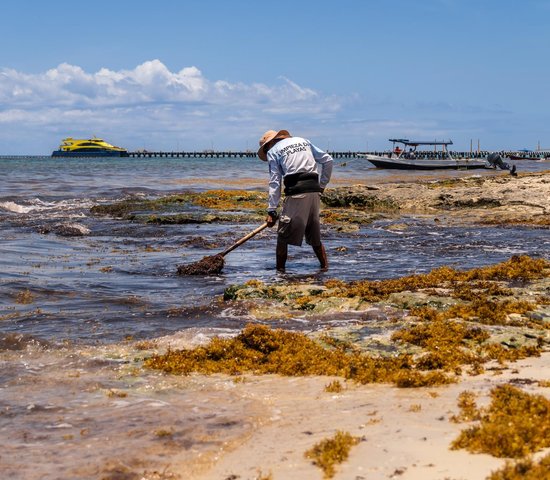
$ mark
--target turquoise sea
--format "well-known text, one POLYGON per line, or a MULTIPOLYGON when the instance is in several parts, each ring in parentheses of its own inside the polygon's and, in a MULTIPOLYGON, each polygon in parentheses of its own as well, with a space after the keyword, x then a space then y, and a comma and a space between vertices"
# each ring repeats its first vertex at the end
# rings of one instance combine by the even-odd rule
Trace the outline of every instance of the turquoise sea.
MULTIPOLYGON (((442 265, 467 268, 504 261, 516 253, 550 258, 550 239, 546 230, 521 227, 449 227, 412 216, 398 221, 407 228, 391 230, 387 219, 349 233, 322 227, 331 269, 321 274, 309 247, 291 249, 286 275, 274 273, 275 231, 266 230, 228 255, 222 274, 208 277, 184 277, 176 275, 176 266, 219 252, 258 225, 234 224, 150 225, 90 215, 90 207, 135 196, 152 198, 186 190, 227 189, 267 189, 267 164, 252 158, 167 158, 55 159, 47 157, 0 158, 0 443, 12 445, 0 452, 0 459, 12 479, 96 478, 91 465, 106 462, 110 455, 125 455, 127 445, 108 449, 102 440, 120 435, 129 421, 148 413, 147 386, 158 385, 158 377, 137 380, 131 401, 115 404, 132 414, 114 420, 104 407, 109 397, 102 392, 119 387, 127 339, 146 341, 194 342, 216 333, 231 334, 243 327, 252 318, 219 300, 225 288, 254 278, 273 283, 304 279, 380 279, 425 272, 442 265), (61 225, 76 225, 87 233, 79 237, 62 234, 61 225), (94 444, 98 454, 87 462, 82 460, 86 442, 94 444), (84 440, 84 429, 98 433, 84 440), (45 458, 28 468, 32 458, 45 458), (75 458, 83 470, 74 470, 75 458), (207 242, 220 247, 207 249, 207 242)), ((332 185, 393 181, 463 175, 505 175, 495 171, 455 172, 397 172, 378 170, 362 159, 336 159, 332 185)), ((214 420, 195 406, 198 399, 226 408, 224 415, 240 416, 215 395, 205 397, 192 388, 182 397, 166 395, 164 415, 176 406, 191 417, 197 428, 207 429, 214 420)), ((316 330, 357 321, 352 314, 330 320, 282 319, 268 322, 289 329, 316 330)), ((548 170, 550 162, 520 162, 518 171, 548 170)), ((209 448, 196 442, 196 449, 209 448)), ((194 445, 193 435, 186 439, 194 445)), ((136 438, 137 445, 146 440, 136 438)))

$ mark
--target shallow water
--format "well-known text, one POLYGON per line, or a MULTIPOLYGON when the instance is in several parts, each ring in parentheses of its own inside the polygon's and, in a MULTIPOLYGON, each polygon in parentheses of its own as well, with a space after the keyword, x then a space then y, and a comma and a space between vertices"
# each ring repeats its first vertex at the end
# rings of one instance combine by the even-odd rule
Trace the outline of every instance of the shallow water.
MULTIPOLYGON (((236 332, 251 318, 218 300, 226 287, 255 278, 272 284, 291 280, 378 279, 425 272, 442 265, 468 268, 500 262, 517 253, 550 258, 550 239, 546 230, 522 227, 449 227, 418 216, 398 220, 398 226, 383 220, 349 234, 325 226, 323 232, 331 265, 329 272, 321 273, 310 248, 291 248, 286 275, 274 273, 275 232, 267 229, 228 255, 221 275, 202 277, 177 276, 176 267, 219 252, 258 225, 147 225, 89 215, 90 207, 135 195, 157 196, 179 191, 215 188, 266 189, 267 177, 266 164, 254 159, 102 159, 0 158, 0 443, 11 447, 0 453, 0 464, 8 465, 9 478, 91 478, 123 468, 140 469, 135 450, 142 450, 150 463, 161 465, 162 452, 170 448, 211 454, 222 443, 246 434, 251 428, 255 406, 229 403, 231 382, 212 380, 208 386, 191 379, 168 379, 154 374, 125 372, 128 356, 139 355, 126 341, 156 339, 166 335, 169 342, 192 344, 213 334, 236 332), (56 234, 58 224, 75 223, 91 232, 81 237, 56 234), (171 427, 180 432, 175 437, 154 433, 171 427), (137 463, 124 467, 115 462, 122 457, 137 463), (33 458, 44 459, 31 468, 33 458)), ((394 172, 376 169, 363 159, 336 161, 333 185, 473 175, 473 172, 394 172)), ((301 318, 274 320, 273 326, 310 330, 358 321, 353 315, 314 321, 301 318)), ((548 170, 548 162, 518 162, 519 170, 548 170)), ((503 175, 493 171, 476 171, 476 175, 503 175)))
POLYGON ((154 372, 134 373, 126 364, 124 346, 113 349, 53 349, 41 350, 34 345, 25 350, 25 361, 15 352, 3 353, 3 366, 10 365, 8 376, 3 376, 0 394, 0 437, 3 446, 0 455, 0 472, 5 479, 45 480, 64 479, 93 479, 174 478, 143 475, 144 472, 161 472, 169 467, 185 471, 196 463, 198 452, 203 459, 219 453, 222 447, 249 433, 256 418, 264 413, 261 407, 250 401, 234 401, 234 383, 230 380, 167 377, 154 372))
MULTIPOLYGON (((51 342, 100 343, 118 341, 128 335, 138 338, 152 337, 190 327, 240 328, 248 319, 233 315, 211 301, 229 285, 256 278, 270 283, 311 277, 321 280, 328 278, 385 278, 426 271, 444 264, 467 268, 503 260, 516 253, 544 255, 549 251, 549 241, 541 230, 522 228, 464 228, 440 226, 420 218, 406 219, 401 230, 388 229, 384 221, 345 235, 327 227, 324 233, 331 264, 330 272, 319 274, 316 261, 307 247, 291 249, 287 275, 273 274, 275 231, 265 231, 228 255, 222 275, 206 277, 175 276, 177 265, 190 263, 218 252, 253 229, 257 225, 197 225, 153 226, 90 216, 90 206, 136 195, 156 196, 178 191, 214 188, 266 188, 266 164, 255 159, 174 159, 170 158, 136 159, 58 159, 36 158, 0 159, 0 224, 2 228, 2 242, 0 306, 3 312, 2 331, 30 334, 51 342), (56 225, 74 222, 90 231, 86 236, 62 236, 55 233, 56 225), (214 247, 207 249, 194 239, 207 239, 214 247)), ((468 175, 473 172, 394 172, 376 169, 363 159, 336 161, 333 183, 362 183, 468 175)), ((549 162, 521 162, 521 170, 542 169, 549 162)), ((482 171, 479 175, 494 175, 502 172, 482 171)))

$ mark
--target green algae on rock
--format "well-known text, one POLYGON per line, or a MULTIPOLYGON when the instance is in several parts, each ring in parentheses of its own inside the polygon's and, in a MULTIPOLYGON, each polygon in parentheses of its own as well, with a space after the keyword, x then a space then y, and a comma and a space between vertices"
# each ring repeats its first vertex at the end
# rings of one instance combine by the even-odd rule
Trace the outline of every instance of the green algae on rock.
MULTIPOLYGON (((91 213, 97 215, 108 215, 125 220, 134 220, 157 224, 171 224, 254 221, 264 216, 267 197, 266 192, 241 190, 218 190, 199 192, 186 192, 153 199, 137 197, 133 197, 109 204, 99 205, 91 207, 91 213)), ((354 225, 365 225, 383 217, 382 213, 393 212, 396 208, 395 203, 385 200, 358 198, 352 201, 340 192, 329 190, 321 198, 328 201, 321 213, 324 223, 344 229, 354 225)))
POLYGON ((134 197, 109 204, 92 206, 91 213, 99 215, 109 215, 120 218, 127 218, 138 213, 157 211, 180 211, 185 208, 198 207, 212 210, 235 211, 255 211, 259 213, 263 211, 267 197, 266 193, 240 190, 210 190, 203 192, 186 192, 175 195, 171 195, 153 199, 134 197))
POLYGON ((396 212, 399 208, 398 203, 392 199, 381 199, 372 193, 372 187, 361 185, 356 185, 352 187, 338 187, 327 190, 322 194, 321 199, 324 204, 329 207, 350 207, 375 212, 396 212))
POLYGON ((336 474, 335 466, 344 462, 349 457, 349 453, 352 447, 358 444, 362 440, 358 437, 354 437, 349 432, 337 431, 334 437, 322 440, 304 453, 305 457, 312 460, 314 464, 323 470, 324 474, 324 478, 331 478, 336 474))
POLYGON ((224 301, 259 300, 252 307, 256 318, 269 319, 274 315, 293 314, 299 311, 314 315, 367 310, 375 304, 389 304, 396 308, 411 309, 411 315, 417 315, 416 307, 437 308, 442 319, 458 318, 486 325, 501 325, 525 327, 539 329, 550 329, 549 316, 544 308, 550 301, 547 295, 550 270, 550 262, 544 259, 536 259, 526 256, 514 256, 510 260, 494 265, 462 271, 443 266, 425 274, 412 275, 394 279, 353 281, 329 280, 322 285, 309 284, 303 282, 271 285, 255 280, 239 285, 230 286, 224 292, 224 301), (533 294, 535 287, 541 294, 533 294))
POLYGON ((90 210, 92 214, 99 215, 108 215, 119 218, 125 218, 137 212, 143 212, 165 210, 190 202, 190 194, 183 193, 178 195, 172 195, 155 199, 149 199, 135 196, 109 204, 95 205, 90 210))
MULTIPOLYGON (((502 364, 531 356, 539 356, 547 340, 550 325, 542 311, 538 317, 532 312, 539 308, 536 303, 511 297, 512 289, 499 285, 494 287, 494 281, 513 283, 514 293, 522 285, 550 274, 549 261, 518 256, 496 265, 464 271, 443 267, 427 274, 375 282, 352 282, 330 281, 321 286, 304 283, 287 285, 267 285, 256 280, 228 288, 223 295, 225 300, 250 302, 247 308, 264 308, 284 319, 284 307, 290 317, 298 311, 302 315, 324 312, 329 314, 346 302, 346 308, 359 309, 365 298, 387 298, 403 289, 437 288, 440 294, 452 295, 453 291, 459 291, 459 296, 470 300, 454 299, 450 306, 441 301, 438 309, 429 306, 415 307, 406 312, 378 322, 378 328, 386 330, 387 344, 367 352, 350 336, 346 342, 328 335, 318 336, 317 341, 301 333, 273 329, 260 325, 249 325, 233 339, 214 338, 209 345, 190 350, 172 351, 148 359, 145 366, 179 374, 188 374, 192 372, 238 374, 246 373, 287 375, 291 376, 312 375, 338 376, 361 383, 386 382, 402 387, 415 387, 444 384, 455 381, 466 365, 470 374, 480 374, 488 361, 496 361, 502 364), (471 290, 464 289, 465 282, 470 284, 471 290), (499 295, 505 296, 505 300, 498 300, 499 295)), ((376 321, 368 323, 376 332, 376 321)))

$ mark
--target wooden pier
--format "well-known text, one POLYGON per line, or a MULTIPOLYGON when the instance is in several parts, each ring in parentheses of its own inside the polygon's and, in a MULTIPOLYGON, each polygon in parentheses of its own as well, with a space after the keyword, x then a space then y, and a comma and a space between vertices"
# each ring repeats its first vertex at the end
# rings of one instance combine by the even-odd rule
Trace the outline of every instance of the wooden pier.
MULTIPOLYGON (((140 150, 127 152, 129 157, 140 158, 160 158, 158 157, 182 158, 255 158, 257 155, 255 151, 213 151, 209 150, 203 151, 152 151, 140 150)), ((543 160, 550 160, 550 149, 543 149, 534 151, 498 151, 504 158, 508 158, 513 155, 518 159, 524 158, 527 160, 535 158, 543 160)), ((381 151, 340 151, 338 152, 332 151, 327 152, 335 159, 351 159, 364 157, 367 154, 381 155, 388 154, 389 150, 381 151)), ((462 152, 456 151, 451 151, 452 157, 467 158, 473 158, 477 159, 484 158, 491 152, 487 151, 462 152)), ((0 158, 5 159, 40 158, 50 158, 50 155, 0 155, 0 158)), ((439 158, 442 152, 424 151, 417 151, 417 156, 430 159, 439 158)))
MULTIPOLYGON (((227 151, 148 151, 135 151, 133 152, 128 152, 128 156, 137 158, 142 157, 148 158, 159 157, 184 158, 252 158, 257 156, 256 151, 243 151, 239 152, 227 151)), ((333 158, 356 158, 360 152, 346 151, 348 152, 329 152, 333 158)))
MULTIPOLYGON (((255 158, 258 154, 254 151, 214 151, 210 150, 200 151, 150 151, 141 150, 137 151, 127 152, 130 157, 141 158, 156 158, 160 157, 181 158, 255 158)), ((363 157, 367 154, 381 155, 388 154, 389 150, 367 152, 363 151, 329 151, 328 153, 335 159, 346 159, 359 158, 363 157)), ((454 158, 469 158, 478 159, 485 158, 491 152, 487 151, 450 151, 454 158)), ((436 159, 445 155, 441 152, 427 151, 417 151, 416 153, 419 158, 436 159)), ((523 157, 532 157, 547 158, 550 156, 550 152, 546 151, 539 151, 535 152, 520 152, 523 157)), ((499 152, 503 157, 507 157, 512 154, 516 154, 518 152, 504 151, 499 152)))

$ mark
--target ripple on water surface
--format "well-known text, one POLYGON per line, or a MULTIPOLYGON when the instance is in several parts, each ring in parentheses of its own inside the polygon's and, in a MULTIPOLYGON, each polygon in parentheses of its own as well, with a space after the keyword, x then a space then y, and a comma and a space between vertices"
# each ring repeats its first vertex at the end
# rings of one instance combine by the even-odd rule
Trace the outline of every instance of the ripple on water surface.
POLYGON ((226 256, 222 273, 214 276, 177 276, 176 271, 178 265, 191 263, 219 251, 253 229, 256 225, 183 225, 154 228, 143 224, 121 229, 116 223, 90 224, 91 234, 83 237, 63 237, 53 234, 45 235, 13 228, 4 243, 3 273, 0 300, 6 313, 2 326, 3 331, 39 335, 48 341, 99 342, 119 341, 129 335, 139 338, 148 338, 191 327, 228 327, 238 329, 250 320, 249 316, 225 315, 226 306, 218 300, 226 287, 255 279, 270 283, 297 281, 322 282, 333 277, 345 280, 391 278, 416 273, 424 273, 445 264, 457 268, 471 268, 503 261, 516 254, 549 257, 550 241, 544 230, 521 227, 451 227, 411 217, 398 223, 382 221, 348 234, 325 227, 324 237, 331 265, 328 272, 320 272, 316 259, 308 246, 290 248, 287 273, 282 275, 274 273, 275 230, 266 230, 226 256), (206 242, 197 242, 196 238, 205 238, 206 242))

